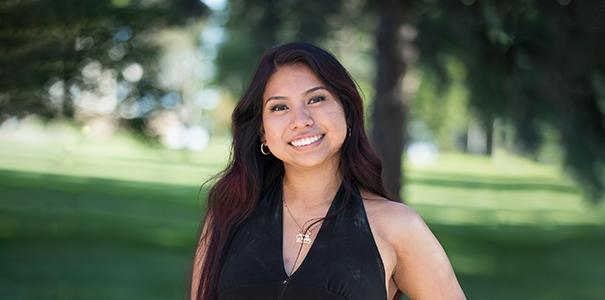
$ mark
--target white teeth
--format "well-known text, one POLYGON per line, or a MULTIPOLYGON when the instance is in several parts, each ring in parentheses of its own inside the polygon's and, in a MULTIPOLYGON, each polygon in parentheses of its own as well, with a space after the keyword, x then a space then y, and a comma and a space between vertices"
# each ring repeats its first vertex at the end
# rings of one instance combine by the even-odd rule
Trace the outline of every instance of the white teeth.
POLYGON ((322 135, 318 135, 316 136, 304 138, 290 142, 293 146, 299 147, 308 145, 313 143, 321 139, 322 135))

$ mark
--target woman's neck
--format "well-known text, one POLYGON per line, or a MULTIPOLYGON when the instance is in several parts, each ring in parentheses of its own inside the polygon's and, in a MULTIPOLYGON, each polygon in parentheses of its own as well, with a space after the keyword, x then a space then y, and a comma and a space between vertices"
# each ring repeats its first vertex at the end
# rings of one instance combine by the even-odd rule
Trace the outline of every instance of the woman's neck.
POLYGON ((337 167, 330 168, 328 167, 305 170, 286 167, 283 183, 283 195, 284 199, 290 207, 295 207, 304 208, 312 210, 325 208, 329 206, 341 184, 342 179, 339 171, 337 167))

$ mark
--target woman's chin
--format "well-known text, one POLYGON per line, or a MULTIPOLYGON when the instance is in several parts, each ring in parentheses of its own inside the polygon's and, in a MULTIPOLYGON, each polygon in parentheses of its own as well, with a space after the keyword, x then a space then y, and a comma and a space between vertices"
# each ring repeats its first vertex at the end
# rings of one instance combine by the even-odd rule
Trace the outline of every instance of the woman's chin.
POLYGON ((298 169, 315 169, 331 167, 338 163, 334 159, 330 159, 330 157, 326 155, 307 155, 304 157, 298 157, 293 160, 283 161, 286 168, 290 167, 298 169))

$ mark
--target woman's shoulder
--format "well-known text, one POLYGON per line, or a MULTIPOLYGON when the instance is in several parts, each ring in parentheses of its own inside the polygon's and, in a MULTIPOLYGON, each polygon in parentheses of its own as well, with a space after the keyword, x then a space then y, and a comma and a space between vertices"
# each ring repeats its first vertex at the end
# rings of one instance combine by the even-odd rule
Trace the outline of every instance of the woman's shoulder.
POLYGON ((406 236, 416 231, 424 231, 425 224, 423 220, 416 210, 409 206, 403 203, 390 200, 370 192, 361 190, 361 194, 367 215, 370 222, 386 237, 394 242, 399 241, 401 237, 406 236))
POLYGON ((382 248, 384 253, 393 253, 387 260, 394 266, 391 272, 393 280, 399 289, 403 291, 412 299, 466 299, 456 278, 446 254, 441 246, 419 214, 412 208, 402 203, 395 202, 373 194, 361 192, 367 215, 375 237, 386 240, 388 246, 382 248))

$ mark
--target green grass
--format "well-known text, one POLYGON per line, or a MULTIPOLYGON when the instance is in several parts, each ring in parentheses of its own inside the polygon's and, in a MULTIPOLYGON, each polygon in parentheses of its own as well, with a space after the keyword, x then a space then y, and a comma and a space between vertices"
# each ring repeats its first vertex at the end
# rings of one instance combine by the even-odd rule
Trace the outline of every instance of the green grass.
POLYGON ((492 157, 474 157, 458 154, 445 154, 429 166, 413 166, 408 169, 406 197, 409 204, 419 211, 444 246, 469 299, 602 299, 605 289, 602 283, 605 276, 605 215, 603 206, 595 207, 584 201, 580 190, 564 176, 556 166, 541 165, 530 161, 498 152, 492 157))
MULTIPOLYGON (((34 123, 12 131, 0 130, 0 278, 0 299, 183 299, 187 290, 188 276, 197 227, 203 212, 203 200, 196 197, 201 182, 222 168, 228 154, 228 140, 214 140, 210 148, 195 154, 151 148, 122 135, 104 138, 92 137, 65 126, 42 128, 34 123)), ((469 299, 601 299, 605 292, 605 212, 603 205, 596 207, 583 200, 580 190, 555 166, 543 165, 498 152, 493 158, 477 157, 459 154, 443 154, 432 164, 420 166, 407 163, 405 200, 420 212, 444 246, 469 299)))
POLYGON ((3 199, 0 205, 0 281, 0 291, 4 299, 174 299, 183 297, 187 272, 201 208, 195 201, 196 187, 139 183, 101 179, 86 179, 55 175, 43 175, 3 170, 0 174, 0 191, 3 199))

